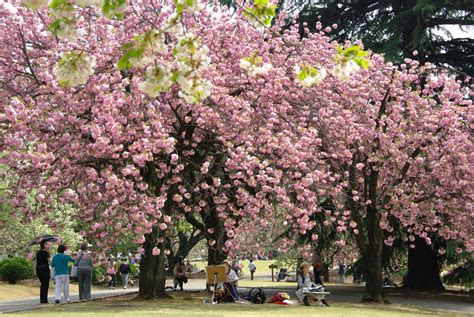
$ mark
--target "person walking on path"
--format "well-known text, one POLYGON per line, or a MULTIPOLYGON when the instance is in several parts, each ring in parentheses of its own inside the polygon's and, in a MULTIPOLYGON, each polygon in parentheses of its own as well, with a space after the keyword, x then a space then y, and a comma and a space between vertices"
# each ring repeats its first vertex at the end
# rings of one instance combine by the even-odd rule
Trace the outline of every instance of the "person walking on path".
POLYGON ((89 253, 88 249, 90 245, 85 241, 81 246, 81 250, 78 255, 75 263, 77 266, 77 276, 79 288, 79 299, 82 300, 90 299, 91 295, 92 273, 93 265, 90 252, 89 253))
POLYGON ((61 292, 64 296, 64 300, 68 302, 70 301, 69 294, 69 277, 68 262, 74 262, 74 259, 68 255, 64 254, 67 248, 63 245, 59 245, 57 250, 57 254, 53 256, 51 265, 54 269, 55 273, 55 281, 56 285, 55 290, 55 303, 59 304, 61 300, 61 292))
POLYGON ((107 269, 107 274, 109 277, 110 278, 109 283, 109 288, 111 288, 115 290, 116 286, 116 264, 114 259, 110 258, 108 262, 107 269))
POLYGON ((51 243, 46 241, 40 242, 40 250, 36 254, 35 260, 36 262, 35 268, 36 274, 40 282, 40 304, 48 304, 48 297, 49 281, 51 277, 51 273, 49 263, 50 255, 48 251, 51 247, 51 243))
POLYGON ((340 262, 339 265, 339 272, 338 270, 339 276, 339 283, 344 284, 344 280, 346 268, 345 264, 342 262, 340 262))
POLYGON ((122 261, 121 266, 120 264, 119 271, 120 273, 122 278, 123 288, 126 289, 128 285, 129 277, 130 272, 131 274, 131 269, 128 263, 128 262, 127 258, 123 258, 122 261))
POLYGON ((250 261, 248 267, 251 274, 251 280, 254 280, 254 274, 256 270, 256 267, 254 263, 253 264, 253 259, 250 259, 250 261))

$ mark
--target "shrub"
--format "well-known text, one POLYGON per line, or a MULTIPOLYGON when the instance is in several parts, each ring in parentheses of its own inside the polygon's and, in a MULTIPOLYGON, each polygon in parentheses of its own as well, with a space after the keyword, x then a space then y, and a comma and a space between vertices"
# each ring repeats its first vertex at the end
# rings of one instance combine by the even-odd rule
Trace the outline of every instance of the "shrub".
POLYGON ((104 267, 100 266, 97 266, 93 268, 92 274, 92 278, 93 282, 98 283, 102 283, 105 279, 106 274, 106 270, 104 267))
POLYGON ((27 260, 22 258, 14 257, 12 258, 8 258, 4 260, 0 261, 0 280, 8 281, 11 284, 15 284, 19 281, 27 279, 33 277, 33 271, 32 264, 27 260))

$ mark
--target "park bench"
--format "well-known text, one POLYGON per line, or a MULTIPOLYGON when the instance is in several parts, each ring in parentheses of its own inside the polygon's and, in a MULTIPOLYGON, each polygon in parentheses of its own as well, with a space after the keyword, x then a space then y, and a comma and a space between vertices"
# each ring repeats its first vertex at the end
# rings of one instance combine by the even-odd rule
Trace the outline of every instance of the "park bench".
POLYGON ((325 296, 330 294, 330 292, 322 292, 307 290, 308 291, 303 291, 303 294, 307 296, 309 298, 317 301, 320 306, 324 306, 328 304, 325 303, 325 296))

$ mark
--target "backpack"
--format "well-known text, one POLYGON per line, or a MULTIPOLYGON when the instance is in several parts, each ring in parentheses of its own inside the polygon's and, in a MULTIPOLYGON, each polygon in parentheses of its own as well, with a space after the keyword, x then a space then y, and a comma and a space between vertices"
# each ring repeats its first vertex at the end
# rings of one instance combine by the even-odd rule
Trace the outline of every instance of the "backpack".
POLYGON ((248 298, 247 298, 251 303, 256 304, 264 304, 266 301, 266 296, 264 291, 263 288, 259 287, 261 288, 252 288, 249 292, 248 298))

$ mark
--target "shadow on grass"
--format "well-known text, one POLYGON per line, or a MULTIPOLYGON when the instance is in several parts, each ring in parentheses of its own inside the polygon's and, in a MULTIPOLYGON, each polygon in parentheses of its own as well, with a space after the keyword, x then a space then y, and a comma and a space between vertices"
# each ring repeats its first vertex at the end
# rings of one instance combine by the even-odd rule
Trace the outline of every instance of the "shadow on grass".
POLYGON ((203 303, 203 299, 210 299, 210 294, 201 292, 183 292, 178 294, 174 294, 172 299, 161 299, 144 301, 136 298, 132 295, 88 302, 52 306, 20 313, 23 315, 68 317, 77 315, 86 316, 205 316, 213 317, 225 316, 269 316, 273 317, 282 316, 295 316, 299 317, 314 316, 326 316, 330 317, 343 316, 355 317, 360 316, 378 317, 407 316, 468 316, 466 315, 423 309, 414 306, 402 305, 379 305, 343 303, 334 303, 329 307, 307 307, 299 305, 285 306, 270 304, 259 305, 249 304, 224 304, 212 305, 203 303))

